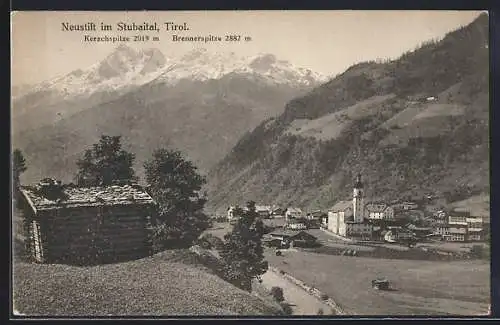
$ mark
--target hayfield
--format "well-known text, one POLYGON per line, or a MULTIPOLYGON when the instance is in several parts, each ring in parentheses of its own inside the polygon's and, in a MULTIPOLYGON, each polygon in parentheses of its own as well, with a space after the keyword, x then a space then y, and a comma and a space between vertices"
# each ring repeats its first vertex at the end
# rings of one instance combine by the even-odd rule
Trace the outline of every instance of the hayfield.
POLYGON ((384 107, 384 103, 394 98, 395 94, 387 94, 389 95, 374 96, 338 111, 323 116, 315 119, 295 119, 286 131, 292 134, 308 137, 313 137, 322 140, 336 139, 341 135, 343 131, 351 125, 353 121, 376 115, 381 113, 384 107))
POLYGON ((326 255, 300 251, 296 252, 285 252, 282 257, 278 257, 270 251, 266 251, 266 258, 271 264, 327 294, 350 314, 357 315, 486 315, 490 301, 490 271, 489 262, 483 261, 433 262, 429 261, 395 260, 326 255), (387 277, 391 282, 393 291, 376 291, 371 288, 371 280, 379 277, 387 277))
POLYGON ((160 253, 150 257, 128 262, 88 267, 80 267, 64 265, 53 265, 31 264, 20 261, 15 262, 13 268, 13 308, 25 315, 58 316, 154 315, 159 316, 186 315, 274 315, 281 314, 279 308, 249 293, 243 291, 231 285, 214 275, 198 261, 194 254, 186 250, 173 250, 160 253))

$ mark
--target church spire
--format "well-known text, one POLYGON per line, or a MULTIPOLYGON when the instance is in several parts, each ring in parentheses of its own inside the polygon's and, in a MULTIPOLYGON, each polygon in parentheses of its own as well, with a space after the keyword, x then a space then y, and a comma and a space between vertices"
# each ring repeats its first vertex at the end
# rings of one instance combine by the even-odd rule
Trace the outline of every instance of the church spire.
POLYGON ((361 175, 362 174, 358 173, 355 184, 354 183, 353 194, 353 211, 354 221, 357 222, 363 222, 364 218, 364 195, 363 184, 361 179, 361 175))
POLYGON ((361 179, 361 175, 362 174, 358 173, 356 179, 356 181, 354 185, 354 188, 363 188, 363 184, 361 179))

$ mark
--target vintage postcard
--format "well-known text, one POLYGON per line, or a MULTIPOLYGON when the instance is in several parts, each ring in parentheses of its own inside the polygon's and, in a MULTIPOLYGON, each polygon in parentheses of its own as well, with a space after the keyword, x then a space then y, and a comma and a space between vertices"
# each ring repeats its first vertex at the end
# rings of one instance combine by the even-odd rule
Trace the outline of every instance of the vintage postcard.
POLYGON ((12 12, 12 100, 11 113, 13 197, 12 212, 12 307, 14 316, 73 316, 90 317, 113 316, 256 316, 421 316, 489 315, 490 306, 489 13, 474 11, 264 11, 12 12))

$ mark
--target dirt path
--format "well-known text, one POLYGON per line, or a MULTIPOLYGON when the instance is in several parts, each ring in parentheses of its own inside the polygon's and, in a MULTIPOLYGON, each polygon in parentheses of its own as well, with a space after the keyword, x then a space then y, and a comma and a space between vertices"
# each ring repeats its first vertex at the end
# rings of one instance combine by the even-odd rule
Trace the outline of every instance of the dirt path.
POLYGON ((274 286, 281 287, 283 290, 285 301, 291 305, 294 315, 317 315, 319 309, 322 309, 325 315, 330 314, 331 308, 320 300, 314 297, 293 283, 272 271, 268 271, 261 277, 263 285, 269 290, 274 286))

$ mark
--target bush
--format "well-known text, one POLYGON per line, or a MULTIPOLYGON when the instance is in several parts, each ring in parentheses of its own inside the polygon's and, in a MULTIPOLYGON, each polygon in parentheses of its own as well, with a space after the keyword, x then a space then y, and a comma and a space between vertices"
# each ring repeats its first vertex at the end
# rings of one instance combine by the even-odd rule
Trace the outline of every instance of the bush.
POLYGON ((271 288, 271 294, 275 300, 279 303, 283 302, 284 300, 283 289, 280 287, 275 286, 271 288))
POLYGON ((293 313, 293 311, 291 307, 288 303, 282 302, 280 304, 283 310, 286 315, 292 315, 293 313))
POLYGON ((223 246, 223 242, 222 239, 211 234, 204 234, 203 236, 198 239, 198 243, 202 248, 207 249, 213 249, 211 248, 219 249, 223 246))

